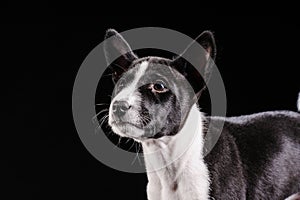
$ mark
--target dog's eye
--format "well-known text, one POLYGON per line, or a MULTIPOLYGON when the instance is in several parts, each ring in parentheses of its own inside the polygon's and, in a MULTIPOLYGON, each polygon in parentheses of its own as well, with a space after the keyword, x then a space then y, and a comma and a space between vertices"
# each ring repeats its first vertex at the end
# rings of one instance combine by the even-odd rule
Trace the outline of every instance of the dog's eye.
POLYGON ((164 83, 160 81, 157 82, 152 85, 152 89, 156 92, 160 93, 168 91, 168 90, 164 83))
POLYGON ((155 90, 160 91, 164 89, 166 87, 161 83, 155 83, 153 87, 155 90))

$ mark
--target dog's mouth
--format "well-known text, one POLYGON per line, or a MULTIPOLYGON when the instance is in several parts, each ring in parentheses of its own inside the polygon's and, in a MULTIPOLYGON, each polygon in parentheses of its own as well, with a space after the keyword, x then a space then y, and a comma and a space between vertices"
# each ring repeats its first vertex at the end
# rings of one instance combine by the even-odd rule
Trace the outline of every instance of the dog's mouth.
POLYGON ((141 141, 145 139, 144 136, 144 132, 143 127, 140 126, 130 122, 124 121, 113 121, 111 124, 113 131, 119 135, 123 137, 128 137, 134 139, 138 141, 141 141))
POLYGON ((118 127, 128 126, 132 126, 139 129, 140 129, 144 128, 140 126, 132 123, 131 122, 123 121, 114 121, 113 120, 112 125, 114 125, 118 127))

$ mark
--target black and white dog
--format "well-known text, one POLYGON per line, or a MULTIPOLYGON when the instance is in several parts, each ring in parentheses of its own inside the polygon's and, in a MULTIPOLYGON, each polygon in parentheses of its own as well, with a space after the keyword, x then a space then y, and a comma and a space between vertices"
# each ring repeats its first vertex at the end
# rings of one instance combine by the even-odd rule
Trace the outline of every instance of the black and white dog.
MULTIPOLYGON (((282 200, 287 198, 294 199, 300 198, 300 171, 300 114, 295 112, 283 111, 266 112, 246 116, 225 118, 221 117, 204 117, 199 110, 197 100, 202 90, 205 86, 204 81, 185 59, 180 56, 174 59, 155 57, 138 58, 132 51, 129 45, 119 33, 110 29, 107 33, 104 48, 107 61, 114 70, 113 76, 115 87, 109 109, 109 124, 114 132, 120 136, 132 138, 142 144, 149 182, 147 188, 148 200, 165 200, 244 199, 274 199, 282 200), (204 137, 206 133, 205 128, 207 124, 216 124, 221 121, 225 123, 217 144, 207 156, 203 156, 204 137), (122 55, 117 60, 110 60, 116 52, 122 55), (180 154, 181 148, 189 144, 187 150, 180 154), (191 139, 191 132, 197 132, 191 139), (193 142, 187 144, 192 138, 193 142), (158 166, 166 166, 159 169, 158 166)), ((196 40, 205 50, 197 55, 204 74, 209 77, 209 67, 216 54, 216 49, 213 34, 206 30, 196 40)), ((183 52, 188 53, 193 44, 183 52)))

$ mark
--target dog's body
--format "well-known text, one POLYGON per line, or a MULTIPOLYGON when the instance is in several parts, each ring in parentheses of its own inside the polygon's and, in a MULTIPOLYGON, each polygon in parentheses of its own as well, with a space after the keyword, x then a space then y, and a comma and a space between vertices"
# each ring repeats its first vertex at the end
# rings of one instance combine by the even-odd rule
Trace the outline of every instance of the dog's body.
POLYGON ((300 144, 300 116, 298 113, 285 111, 275 111, 255 114, 247 116, 224 118, 212 117, 209 119, 211 123, 215 123, 220 120, 226 121, 221 135, 216 145, 213 149, 205 158, 210 174, 211 180, 211 195, 217 199, 231 199, 235 197, 238 199, 275 199, 284 199, 292 194, 300 191, 300 172, 299 168, 300 164, 300 152, 299 148, 300 144))
MULTIPOLYGON (((149 182, 148 189, 148 193, 149 199, 208 199, 208 195, 217 199, 284 199, 291 194, 298 192, 300 188, 300 184, 299 180, 300 174, 298 166, 300 166, 299 151, 300 140, 297 134, 299 131, 299 122, 300 118, 298 113, 283 111, 279 112, 267 112, 246 116, 226 118, 212 117, 208 119, 212 124, 217 123, 221 120, 226 121, 221 135, 216 145, 210 153, 203 159, 201 148, 203 145, 203 138, 200 132, 196 141, 190 149, 191 153, 187 152, 181 159, 167 167, 157 172, 148 173, 149 182), (265 122, 271 120, 271 124, 265 122)), ((171 152, 176 149, 176 138, 172 141, 174 145, 169 145, 162 156, 165 159, 170 159, 171 152)), ((157 148, 157 146, 166 144, 164 140, 159 140, 143 146, 143 150, 147 152, 148 148, 157 148)), ((192 125, 188 122, 187 126, 192 125)), ((197 125, 201 126, 201 122, 197 125)), ((147 163, 147 155, 145 158, 147 163)))
MULTIPOLYGON (((173 60, 154 57, 138 58, 133 53, 126 41, 115 30, 108 30, 106 38, 110 39, 105 45, 106 56, 110 65, 123 71, 115 70, 113 74, 116 85, 109 111, 109 124, 114 132, 124 137, 130 137, 142 143, 149 182, 147 188, 148 200, 156 200, 229 199, 284 199, 300 190, 300 113, 284 111, 267 112, 247 116, 226 118, 218 117, 204 117, 198 109, 197 100, 203 88, 203 80, 196 82, 199 78, 191 68, 187 69, 185 61, 180 57, 173 60), (224 122, 224 127, 218 141, 212 150, 207 156, 203 157, 203 149, 206 125, 211 124, 213 130, 220 121, 224 122), (116 51, 121 55, 114 63, 110 59, 116 51), (188 82, 192 82, 191 87, 188 82)), ((215 57, 215 45, 211 32, 205 32, 197 38, 206 51, 200 52, 199 66, 203 68, 203 74, 207 73, 210 62, 210 57, 215 57)), ((190 53, 188 48, 184 53, 190 53)), ((188 46, 192 49, 193 45, 188 46)))

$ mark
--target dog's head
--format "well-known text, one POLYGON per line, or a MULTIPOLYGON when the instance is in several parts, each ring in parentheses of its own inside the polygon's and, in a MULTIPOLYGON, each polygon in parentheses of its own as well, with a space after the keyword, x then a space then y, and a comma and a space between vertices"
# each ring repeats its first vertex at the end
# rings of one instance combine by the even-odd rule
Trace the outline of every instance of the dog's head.
POLYGON ((129 137, 139 141, 145 140, 149 138, 159 138, 165 136, 175 135, 183 125, 192 105, 196 103, 205 85, 205 78, 209 77, 211 61, 215 56, 216 51, 214 39, 212 33, 208 31, 203 32, 181 55, 173 59, 157 57, 150 57, 138 58, 133 52, 128 44, 121 35, 114 30, 109 29, 106 34, 106 39, 104 45, 104 50, 107 62, 113 70, 112 77, 115 85, 109 110, 109 124, 114 132, 124 137, 129 137), (201 74, 206 76, 203 79, 200 73, 189 63, 183 57, 194 60, 200 68, 201 74), (196 41, 202 46, 204 50, 195 52, 196 41), (115 55, 122 55, 112 61, 115 55))

